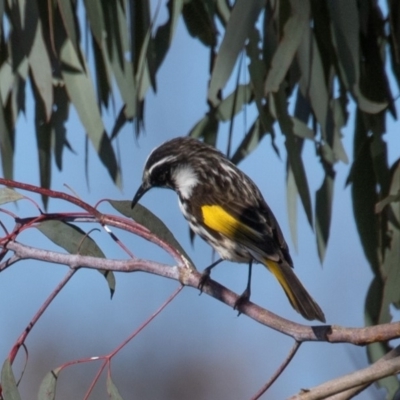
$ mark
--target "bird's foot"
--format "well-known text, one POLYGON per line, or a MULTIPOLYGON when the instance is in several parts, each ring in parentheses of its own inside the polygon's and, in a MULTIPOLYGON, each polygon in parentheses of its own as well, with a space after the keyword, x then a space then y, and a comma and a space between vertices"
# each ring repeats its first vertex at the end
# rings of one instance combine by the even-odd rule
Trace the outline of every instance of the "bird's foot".
POLYGON ((251 289, 247 288, 246 289, 239 297, 236 301, 234 305, 234 310, 237 310, 238 312, 238 317, 241 313, 240 308, 249 301, 250 297, 250 290, 251 289))
POLYGON ((199 281, 198 288, 200 291, 200 295, 203 291, 203 288, 206 283, 210 280, 210 274, 211 268, 208 267, 203 270, 205 271, 203 271, 199 281))

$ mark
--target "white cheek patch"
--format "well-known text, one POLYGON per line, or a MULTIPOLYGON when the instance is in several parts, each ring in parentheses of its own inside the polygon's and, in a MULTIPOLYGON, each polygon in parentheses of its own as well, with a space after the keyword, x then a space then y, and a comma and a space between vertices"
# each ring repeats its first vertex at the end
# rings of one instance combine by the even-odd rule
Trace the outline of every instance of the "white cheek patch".
POLYGON ((190 198, 193 189, 199 182, 198 177, 194 170, 188 165, 184 165, 177 168, 173 173, 173 179, 176 189, 179 193, 182 198, 186 199, 190 198))

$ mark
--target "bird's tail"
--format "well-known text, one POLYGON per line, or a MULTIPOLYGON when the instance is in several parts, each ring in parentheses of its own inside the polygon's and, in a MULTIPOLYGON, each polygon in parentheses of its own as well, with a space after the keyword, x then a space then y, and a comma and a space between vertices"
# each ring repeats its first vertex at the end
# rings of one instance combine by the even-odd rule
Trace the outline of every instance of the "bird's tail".
POLYGON ((295 274, 292 268, 287 264, 279 264, 276 262, 269 260, 265 260, 265 265, 269 270, 278 280, 285 292, 293 308, 305 318, 309 320, 318 320, 325 323, 325 317, 323 312, 319 306, 308 293, 300 281, 295 274))

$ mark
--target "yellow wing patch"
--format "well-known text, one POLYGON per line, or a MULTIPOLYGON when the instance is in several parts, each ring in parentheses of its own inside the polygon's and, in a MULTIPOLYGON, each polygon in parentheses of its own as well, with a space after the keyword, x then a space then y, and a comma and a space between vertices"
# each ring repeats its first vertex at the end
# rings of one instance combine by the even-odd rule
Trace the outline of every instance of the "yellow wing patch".
POLYGON ((203 217, 203 221, 206 226, 220 233, 233 240, 237 240, 244 244, 253 238, 255 238, 259 235, 256 231, 240 221, 230 214, 220 206, 216 205, 205 205, 201 207, 203 217))

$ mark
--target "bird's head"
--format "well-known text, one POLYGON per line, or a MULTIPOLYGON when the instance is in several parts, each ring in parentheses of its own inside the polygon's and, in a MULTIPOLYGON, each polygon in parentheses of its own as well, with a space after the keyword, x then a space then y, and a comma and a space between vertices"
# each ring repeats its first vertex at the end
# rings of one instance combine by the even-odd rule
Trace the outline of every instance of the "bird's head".
POLYGON ((186 199, 190 197, 193 189, 199 182, 197 172, 190 154, 193 149, 193 145, 197 145, 198 141, 190 138, 176 138, 165 143, 153 150, 146 161, 143 172, 142 183, 135 195, 132 201, 132 209, 143 195, 153 187, 168 188, 175 190, 181 198, 186 199))

